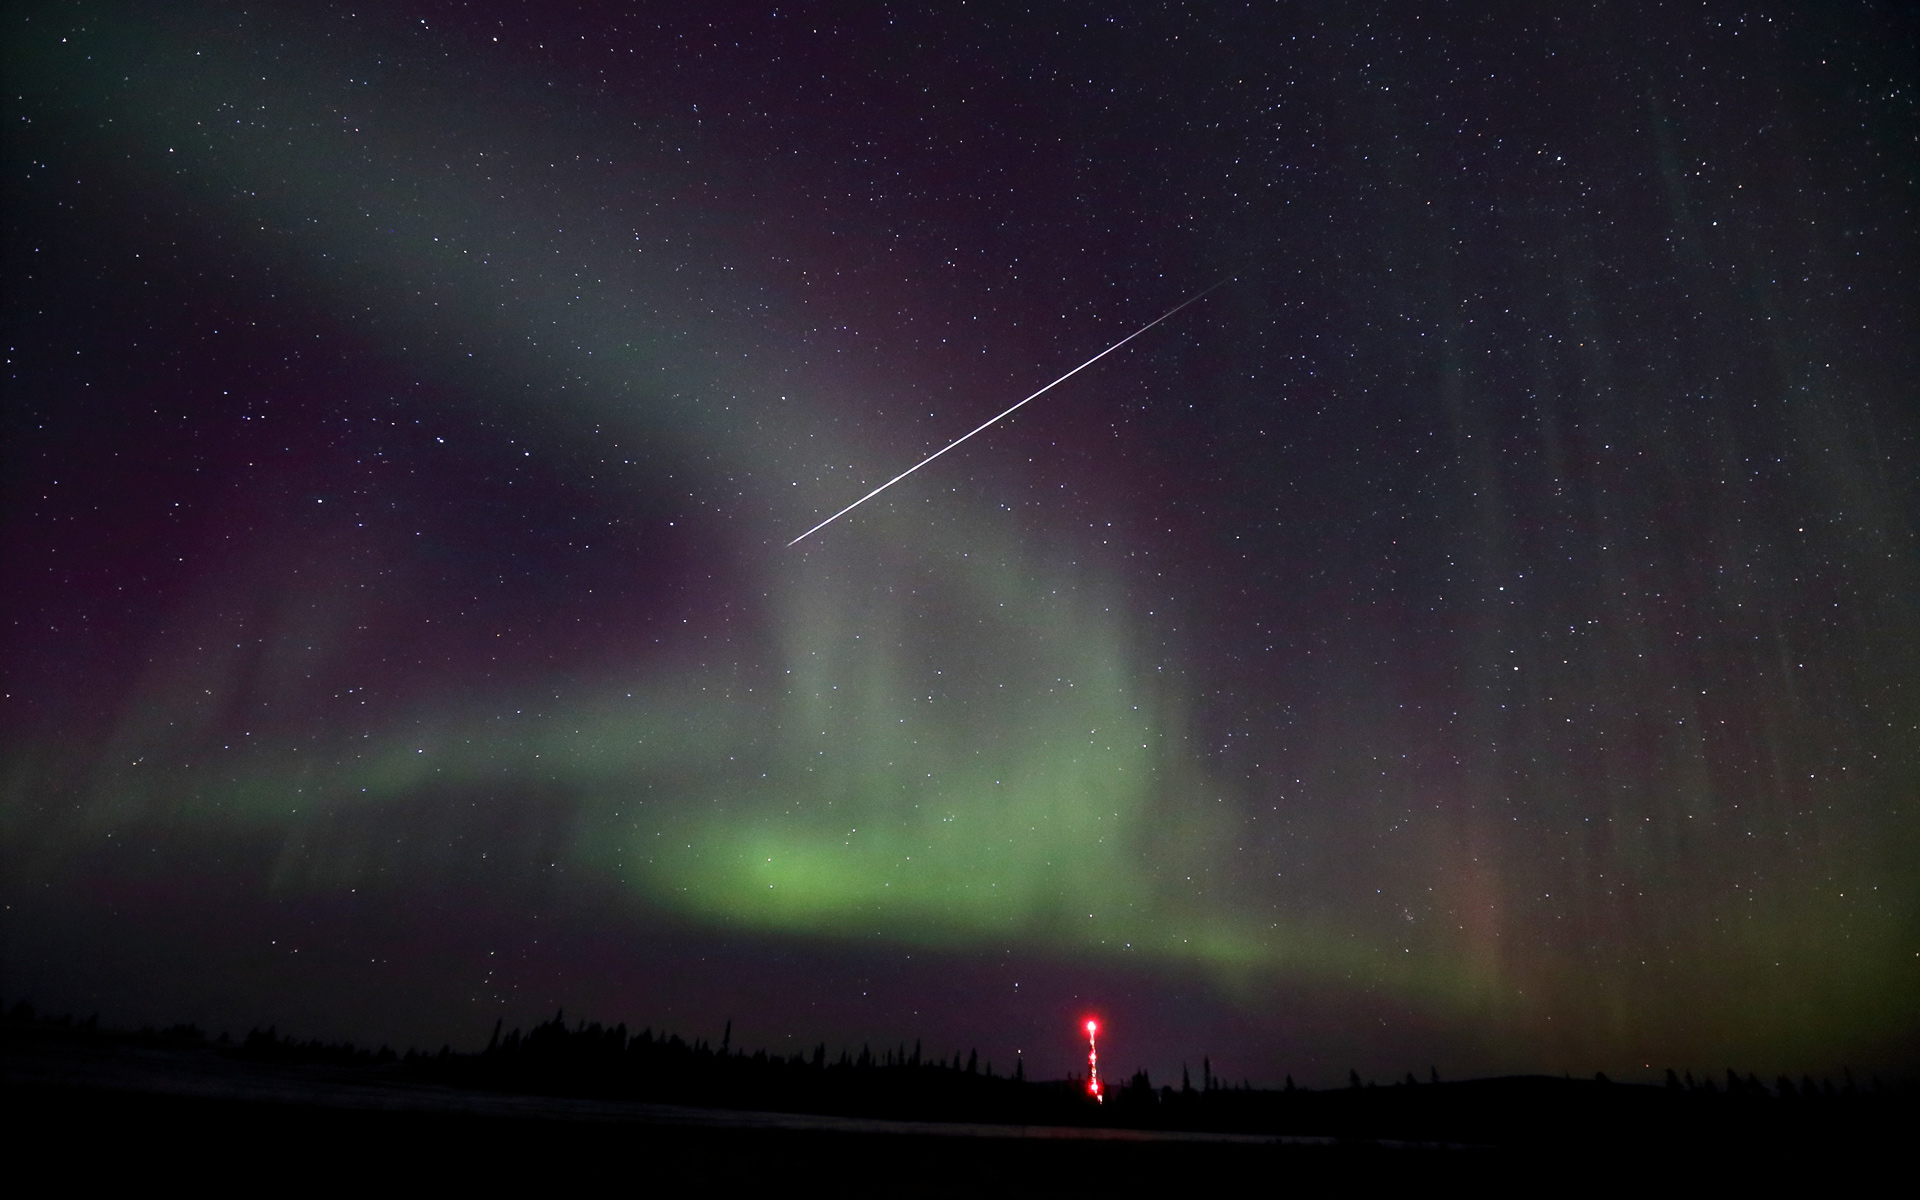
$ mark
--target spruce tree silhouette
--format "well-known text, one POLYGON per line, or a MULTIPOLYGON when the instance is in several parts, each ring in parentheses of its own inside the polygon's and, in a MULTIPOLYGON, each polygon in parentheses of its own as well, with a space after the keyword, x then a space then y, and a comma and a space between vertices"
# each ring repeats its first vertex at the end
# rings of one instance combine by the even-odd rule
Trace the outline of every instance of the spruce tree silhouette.
POLYGON ((86 1024, 49 1017, 43 1026, 62 1038, 119 1039, 141 1051, 224 1056, 278 1073, 294 1063, 367 1068, 370 1086, 400 1081, 534 1097, 568 1096, 763 1111, 1023 1125, 1091 1125, 1254 1134, 1296 1133, 1498 1144, 1575 1134, 1596 1146, 1634 1142, 1696 1145, 1723 1139, 1729 1147, 1894 1145, 1920 1120, 1920 1090, 1897 1082, 1843 1093, 1835 1084, 1779 1075, 1772 1086, 1729 1069, 1724 1100, 1716 1080, 1703 1080, 1689 1091, 1678 1070, 1666 1069, 1664 1086, 1610 1081, 1598 1071, 1591 1082, 1533 1077, 1473 1081, 1429 1097, 1414 1073, 1377 1092, 1350 1067, 1349 1086, 1363 1091, 1301 1089, 1289 1074, 1281 1091, 1229 1085, 1203 1056, 1203 1091, 1197 1094, 1183 1064, 1182 1089, 1155 1088, 1144 1068, 1114 1089, 1105 1108, 1091 1106, 1073 1079, 1028 1083, 1022 1055, 1010 1080, 981 1075, 978 1048, 932 1063, 903 1044, 884 1053, 884 1071, 865 1046, 857 1063, 846 1048, 830 1065, 825 1042, 789 1054, 731 1046, 730 1020, 718 1045, 581 1020, 568 1024, 562 1011, 528 1030, 505 1031, 499 1020, 476 1051, 407 1052, 279 1035, 276 1026, 249 1030, 241 1044, 222 1050, 194 1026, 94 1034, 86 1024))

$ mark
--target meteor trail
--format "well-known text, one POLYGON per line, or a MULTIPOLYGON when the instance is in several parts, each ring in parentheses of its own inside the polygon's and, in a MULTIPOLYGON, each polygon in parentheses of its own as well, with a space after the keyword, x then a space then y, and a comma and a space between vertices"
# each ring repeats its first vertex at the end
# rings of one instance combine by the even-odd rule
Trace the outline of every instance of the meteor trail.
POLYGON ((787 543, 788 549, 815 533, 976 435, 1002 420, 1025 405, 1176 314, 1235 278, 1230 275, 1201 291, 980 425, 881 485, 787 543))

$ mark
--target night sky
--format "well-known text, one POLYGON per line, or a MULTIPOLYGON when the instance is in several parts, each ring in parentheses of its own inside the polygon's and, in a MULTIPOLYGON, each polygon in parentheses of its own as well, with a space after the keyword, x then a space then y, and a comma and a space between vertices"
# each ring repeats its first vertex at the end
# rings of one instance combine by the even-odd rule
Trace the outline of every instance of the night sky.
POLYGON ((1075 1065, 1077 1019, 1104 1017, 1103 1067, 1321 1085, 1404 1073, 1814 1071, 1920 1062, 1920 128, 1913 15, 1892 4, 1440 5, 122 5, 12 4, 5 14, 4 748, 0 755, 5 997, 111 1020, 463 1047, 554 1012, 775 1049, 914 1043, 1058 1077, 1075 1065), (796 547, 806 528, 1202 289, 1234 280, 796 547))

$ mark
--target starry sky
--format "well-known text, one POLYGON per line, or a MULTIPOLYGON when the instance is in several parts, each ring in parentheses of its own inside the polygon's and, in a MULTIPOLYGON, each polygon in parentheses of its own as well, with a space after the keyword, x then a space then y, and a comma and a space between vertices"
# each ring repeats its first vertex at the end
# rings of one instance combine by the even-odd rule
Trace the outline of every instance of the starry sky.
POLYGON ((1914 19, 1891 4, 1440 5, 132 4, 13 4, 5 16, 4 689, 0 781, 5 996, 131 1023, 180 1021, 432 1046, 568 1013, 776 1049, 924 1041, 1055 1076, 1074 1066, 1078 1018, 1104 1017, 1103 1064, 1323 1084, 1362 1074, 1834 1069, 1920 1064, 1920 239, 1914 19), (1231 282, 796 547, 801 531, 1212 283, 1231 282))

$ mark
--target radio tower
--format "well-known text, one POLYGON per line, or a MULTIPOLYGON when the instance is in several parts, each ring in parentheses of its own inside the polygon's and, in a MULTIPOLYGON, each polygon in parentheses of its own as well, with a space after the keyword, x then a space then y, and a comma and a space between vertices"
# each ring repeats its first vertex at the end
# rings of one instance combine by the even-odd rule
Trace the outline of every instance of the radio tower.
POLYGON ((1087 1088, 1089 1094, 1099 1103, 1104 1103, 1097 1067, 1097 1055, 1096 1036, 1099 1022, 1090 1018, 1085 1023, 1089 1044, 1089 1072, 1087 1088))

